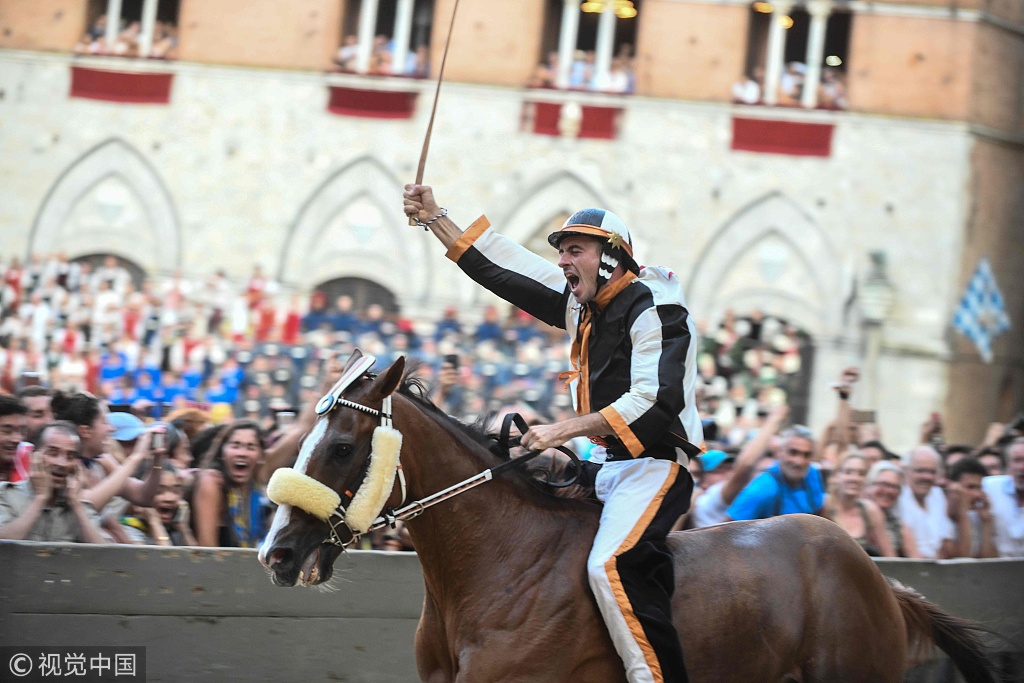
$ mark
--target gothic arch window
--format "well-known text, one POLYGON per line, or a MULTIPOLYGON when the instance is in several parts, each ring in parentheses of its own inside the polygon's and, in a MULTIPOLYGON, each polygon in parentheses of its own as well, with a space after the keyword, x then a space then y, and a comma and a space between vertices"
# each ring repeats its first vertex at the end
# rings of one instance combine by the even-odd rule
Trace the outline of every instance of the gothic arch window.
POLYGON ((172 199, 158 174, 140 153, 124 141, 115 139, 104 143, 86 153, 60 176, 44 200, 33 226, 29 242, 29 253, 65 252, 71 257, 99 253, 116 254, 137 263, 144 271, 170 273, 180 266, 180 225, 172 199))
POLYGON ((401 212, 394 210, 394 197, 401 196, 402 186, 391 172, 375 159, 363 157, 347 165, 314 190, 298 214, 282 251, 277 280, 301 289, 309 289, 320 283, 340 277, 355 277, 395 286, 402 305, 424 303, 431 296, 431 251, 434 245, 432 236, 410 227, 401 212))
POLYGON ((721 228, 698 258, 686 288, 688 303, 702 318, 715 322, 721 319, 726 310, 749 311, 759 309, 783 318, 814 336, 840 328, 840 264, 824 233, 814 220, 789 199, 778 193, 772 193, 741 210, 721 228))

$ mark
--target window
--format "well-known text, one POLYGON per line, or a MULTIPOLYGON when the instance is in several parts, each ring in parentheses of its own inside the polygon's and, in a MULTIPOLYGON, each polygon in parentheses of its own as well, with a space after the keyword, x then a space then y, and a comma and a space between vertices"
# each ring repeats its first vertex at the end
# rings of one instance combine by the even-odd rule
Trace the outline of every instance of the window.
POLYGON ((175 59, 177 50, 180 0, 89 0, 87 15, 88 23, 79 42, 75 48, 75 53, 166 59, 175 59), (118 16, 117 21, 111 22, 111 16, 118 16))
POLYGON ((343 41, 334 60, 336 68, 345 72, 425 78, 430 74, 429 53, 430 39, 433 26, 434 0, 355 0, 346 4, 342 35, 343 41))
POLYGON ((363 313, 370 305, 378 305, 388 314, 398 314, 400 309, 395 294, 378 283, 362 278, 344 277, 331 280, 317 286, 314 290, 322 294, 329 306, 333 306, 339 297, 344 296, 351 297, 353 304, 353 310, 358 313, 363 313))
POLYGON ((793 8, 787 15, 780 15, 771 2, 760 0, 751 4, 746 70, 741 80, 733 87, 733 100, 739 103, 813 107, 839 109, 846 107, 846 75, 852 17, 851 13, 826 3, 806 2, 793 8), (811 54, 815 49, 814 33, 821 31, 823 35, 821 54, 811 54), (779 21, 781 39, 774 44, 771 38, 774 21, 779 21))
POLYGON ((634 61, 638 16, 641 10, 641 0, 548 0, 546 21, 539 64, 529 84, 530 87, 540 87, 627 93, 635 91, 635 76, 634 61))

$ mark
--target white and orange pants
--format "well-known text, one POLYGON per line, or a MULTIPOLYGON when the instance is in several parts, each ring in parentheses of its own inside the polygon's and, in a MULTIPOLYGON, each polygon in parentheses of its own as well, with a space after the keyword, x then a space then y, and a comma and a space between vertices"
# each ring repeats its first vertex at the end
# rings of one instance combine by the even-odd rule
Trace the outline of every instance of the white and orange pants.
POLYGON ((671 618, 671 597, 674 586, 673 559, 665 544, 665 537, 675 522, 688 509, 693 483, 688 471, 673 461, 642 457, 633 460, 606 462, 596 476, 595 493, 604 505, 599 527, 588 561, 589 582, 616 649, 623 661, 628 681, 632 683, 688 683, 681 646, 671 618))

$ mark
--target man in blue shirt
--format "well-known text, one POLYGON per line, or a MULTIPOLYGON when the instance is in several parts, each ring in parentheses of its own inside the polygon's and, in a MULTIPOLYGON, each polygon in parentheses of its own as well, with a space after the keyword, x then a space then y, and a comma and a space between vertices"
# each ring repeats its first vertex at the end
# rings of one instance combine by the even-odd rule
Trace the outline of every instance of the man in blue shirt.
POLYGON ((810 464, 815 450, 811 433, 804 427, 794 427, 785 432, 777 463, 768 468, 752 481, 737 497, 727 511, 729 520, 745 520, 764 519, 785 514, 805 513, 820 514, 824 500, 824 486, 818 469, 810 464))

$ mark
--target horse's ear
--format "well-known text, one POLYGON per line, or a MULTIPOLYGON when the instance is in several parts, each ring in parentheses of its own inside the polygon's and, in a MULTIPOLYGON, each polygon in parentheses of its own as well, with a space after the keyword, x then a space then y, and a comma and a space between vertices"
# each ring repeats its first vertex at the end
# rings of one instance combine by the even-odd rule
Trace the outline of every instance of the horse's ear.
POLYGON ((362 352, 356 347, 346 362, 341 375, 344 375, 359 359, 363 357, 362 352))
POLYGON ((390 367, 376 378, 373 383, 373 391, 382 398, 389 396, 397 390, 403 378, 405 370, 406 362, 405 355, 398 358, 390 367))

